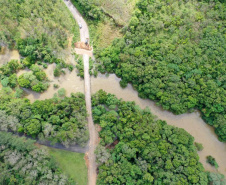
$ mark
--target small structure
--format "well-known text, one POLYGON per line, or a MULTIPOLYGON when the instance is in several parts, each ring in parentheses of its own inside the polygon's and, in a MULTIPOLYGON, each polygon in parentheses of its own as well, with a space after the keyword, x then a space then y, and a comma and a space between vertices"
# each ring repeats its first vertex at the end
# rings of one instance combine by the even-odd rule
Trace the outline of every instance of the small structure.
POLYGON ((92 50, 92 47, 90 47, 89 42, 89 38, 86 38, 85 43, 83 42, 77 42, 74 44, 75 48, 83 49, 88 50, 92 50))

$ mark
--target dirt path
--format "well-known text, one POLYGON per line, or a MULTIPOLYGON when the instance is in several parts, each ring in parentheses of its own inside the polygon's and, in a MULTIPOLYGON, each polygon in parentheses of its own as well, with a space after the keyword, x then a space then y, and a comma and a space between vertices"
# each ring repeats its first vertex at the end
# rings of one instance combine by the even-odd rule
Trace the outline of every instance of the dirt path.
MULTIPOLYGON (((88 184, 91 185, 95 185, 96 183, 96 170, 95 153, 94 155, 95 148, 97 144, 97 133, 92 119, 91 102, 91 91, 90 84, 89 65, 89 55, 83 53, 84 71, 85 91, 86 109, 87 109, 88 117, 88 124, 90 136, 89 150, 88 153, 88 184)), ((82 24, 82 28, 80 30, 80 40, 85 43, 86 38, 89 38, 89 34, 88 27, 86 23, 78 11, 71 3, 71 2, 64 0, 65 3, 73 15, 73 16, 77 22, 82 24)))

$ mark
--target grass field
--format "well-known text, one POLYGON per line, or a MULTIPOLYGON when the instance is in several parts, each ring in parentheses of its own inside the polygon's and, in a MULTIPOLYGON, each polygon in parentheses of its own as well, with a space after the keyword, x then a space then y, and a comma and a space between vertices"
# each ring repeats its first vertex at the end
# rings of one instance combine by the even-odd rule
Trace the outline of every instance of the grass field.
POLYGON ((104 10, 104 12, 108 14, 117 22, 122 25, 126 25, 129 21, 133 12, 135 6, 138 0, 117 0, 111 1, 113 0, 88 0, 96 5, 100 7, 104 10))
MULTIPOLYGON (((103 21, 97 21, 85 20, 88 24, 89 28, 91 45, 93 45, 95 49, 100 49, 100 50, 109 46, 114 39, 122 37, 122 34, 120 33, 121 27, 115 26, 114 22, 118 24, 118 25, 122 25, 124 26, 128 24, 132 15, 133 11, 138 0, 113 0, 115 1, 109 0, 88 0, 89 3, 97 6, 101 8, 107 16, 106 17, 108 18, 103 21), (109 18, 109 16, 113 18, 113 19, 109 18)), ((72 0, 72 2, 76 7, 81 14, 84 14, 83 9, 76 0, 72 0)))
POLYGON ((67 151, 58 149, 48 148, 50 155, 52 155, 56 161, 63 173, 67 175, 73 179, 79 184, 77 185, 87 185, 88 180, 87 173, 87 168, 85 164, 84 155, 84 154, 67 151))
POLYGON ((101 49, 106 47, 110 45, 112 41, 116 38, 118 38, 122 37, 122 34, 120 33, 120 29, 113 25, 112 25, 108 22, 100 22, 96 24, 91 24, 89 25, 89 29, 91 40, 91 44, 95 47, 93 48, 97 48, 101 49))

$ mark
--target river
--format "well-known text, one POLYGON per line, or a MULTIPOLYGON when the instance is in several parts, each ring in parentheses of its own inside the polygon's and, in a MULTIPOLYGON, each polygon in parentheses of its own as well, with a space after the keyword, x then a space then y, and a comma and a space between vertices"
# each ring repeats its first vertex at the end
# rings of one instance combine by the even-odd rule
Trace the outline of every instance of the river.
POLYGON ((119 84, 120 78, 113 74, 110 74, 108 78, 104 75, 99 75, 98 78, 92 78, 91 81, 92 89, 90 90, 94 93, 101 89, 102 89, 109 93, 116 94, 117 98, 121 98, 126 101, 133 101, 142 108, 149 107, 152 113, 158 117, 159 119, 164 120, 170 125, 185 129, 189 133, 195 138, 195 142, 202 143, 204 147, 204 149, 198 153, 200 157, 200 161, 203 165, 206 170, 216 172, 215 168, 214 168, 206 162, 206 156, 210 155, 216 158, 216 160, 219 165, 218 171, 226 176, 226 144, 221 142, 218 140, 213 128, 205 123, 200 116, 200 113, 197 111, 192 113, 188 113, 180 115, 174 115, 173 113, 164 110, 160 107, 156 105, 153 101, 146 99, 142 99, 138 97, 138 92, 134 90, 130 83, 125 89, 121 88, 119 84))
MULTIPOLYGON (((142 108, 149 107, 152 113, 160 119, 167 121, 168 124, 179 127, 184 129, 194 137, 196 142, 202 143, 204 147, 203 151, 198 152, 200 157, 200 161, 203 165, 205 169, 209 171, 216 172, 216 169, 206 163, 206 156, 210 155, 216 158, 216 160, 219 165, 218 171, 226 176, 226 144, 219 141, 212 127, 208 125, 202 120, 198 111, 192 113, 188 113, 180 115, 175 115, 168 111, 162 110, 160 106, 156 106, 154 102, 147 99, 142 99, 138 97, 138 93, 133 88, 130 84, 126 88, 122 89, 119 84, 120 79, 113 74, 111 74, 107 77, 100 74, 97 78, 91 77, 91 92, 94 93, 101 89, 102 89, 109 93, 115 94, 117 98, 121 98, 126 101, 133 101, 142 108)), ((76 75, 76 70, 70 71, 66 70, 66 74, 61 76, 57 78, 53 76, 53 70, 55 65, 51 63, 45 71, 47 75, 50 80, 50 86, 47 91, 41 94, 26 90, 28 94, 27 97, 33 102, 38 99, 41 100, 47 99, 52 97, 58 91, 53 86, 53 84, 58 84, 61 88, 65 88, 68 96, 72 93, 80 92, 84 93, 84 82, 81 78, 76 75)), ((4 64, 1 58, 5 58, 0 55, 0 64, 4 64)), ((20 71, 18 75, 22 74, 22 73, 26 71, 20 71)))

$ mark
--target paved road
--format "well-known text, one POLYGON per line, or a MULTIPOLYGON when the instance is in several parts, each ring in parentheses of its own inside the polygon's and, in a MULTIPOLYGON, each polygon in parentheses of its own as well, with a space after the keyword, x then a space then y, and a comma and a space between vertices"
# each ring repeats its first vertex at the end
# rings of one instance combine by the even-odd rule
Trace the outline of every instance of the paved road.
MULTIPOLYGON (((84 69, 84 74, 85 88, 85 92, 86 108, 89 116, 88 117, 88 124, 90 136, 89 150, 88 153, 88 184, 91 185, 95 185, 96 183, 96 170, 97 168, 95 160, 95 153, 94 155, 95 148, 98 143, 97 134, 93 121, 92 117, 91 104, 91 93, 90 84, 89 65, 89 55, 85 54, 83 55, 84 69)), ((89 34, 88 27, 86 23, 78 11, 71 3, 71 2, 64 0, 65 3, 73 15, 73 16, 77 22, 82 24, 82 28, 80 30, 80 40, 85 43, 86 38, 89 38, 89 34)))

